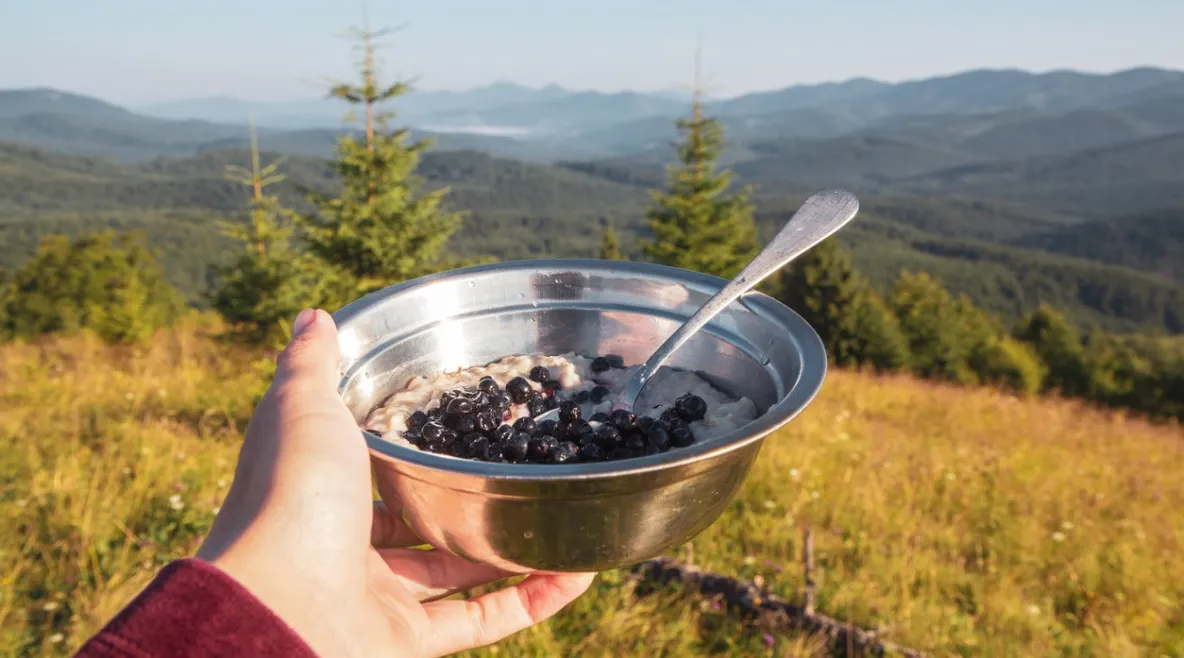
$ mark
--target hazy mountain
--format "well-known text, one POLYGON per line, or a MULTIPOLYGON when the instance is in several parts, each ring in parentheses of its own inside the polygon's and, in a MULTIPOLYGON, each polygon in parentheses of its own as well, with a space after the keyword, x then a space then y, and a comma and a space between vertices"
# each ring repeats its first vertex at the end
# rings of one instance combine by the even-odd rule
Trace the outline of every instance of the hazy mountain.
POLYGON ((1184 285, 1184 208, 1154 210, 1136 215, 1082 223, 1047 232, 1032 233, 1015 241, 1019 245, 1102 262, 1124 265, 1131 268, 1155 273, 1184 285))
MULTIPOLYGON (((273 102, 251 102, 230 97, 221 97, 176 100, 137 107, 137 111, 150 116, 172 119, 200 119, 219 122, 245 123, 252 114, 259 125, 290 129, 339 126, 344 122, 347 106, 337 99, 319 98, 273 102)), ((497 82, 465 91, 429 90, 415 90, 392 103, 392 108, 407 120, 432 120, 433 115, 464 110, 477 111, 518 103, 544 102, 564 97, 574 93, 557 85, 533 88, 509 82, 497 82)))

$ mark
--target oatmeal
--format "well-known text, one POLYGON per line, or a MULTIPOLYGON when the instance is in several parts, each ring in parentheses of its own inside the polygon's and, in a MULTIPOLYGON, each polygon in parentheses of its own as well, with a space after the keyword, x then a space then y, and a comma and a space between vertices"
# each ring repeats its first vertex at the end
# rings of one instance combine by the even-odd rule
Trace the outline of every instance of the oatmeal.
POLYGON ((637 457, 675 449, 723 435, 756 419, 756 406, 748 398, 732 399, 692 372, 660 368, 635 404, 636 414, 613 408, 613 401, 639 366, 625 367, 619 356, 589 358, 570 353, 557 356, 511 356, 487 365, 413 379, 371 413, 364 426, 389 441, 448 456, 497 462, 550 463, 592 462, 637 457), (552 409, 558 409, 559 420, 536 423, 534 418, 552 409))

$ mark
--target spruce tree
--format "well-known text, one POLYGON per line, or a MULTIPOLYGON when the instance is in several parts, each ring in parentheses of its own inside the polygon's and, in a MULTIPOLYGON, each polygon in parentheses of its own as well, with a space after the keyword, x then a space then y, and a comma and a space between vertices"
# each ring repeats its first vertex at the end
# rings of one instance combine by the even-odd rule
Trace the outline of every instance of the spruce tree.
POLYGON ((717 120, 704 115, 700 94, 696 89, 690 119, 680 119, 675 123, 683 137, 676 145, 679 165, 669 170, 667 190, 652 193, 654 205, 645 214, 654 239, 643 243, 644 254, 654 262, 729 278, 738 273, 756 254, 757 244, 752 205, 749 199, 750 190, 745 188, 732 195, 726 194, 733 178, 731 171, 716 171, 716 161, 724 147, 723 129, 717 120))
POLYGON ((294 229, 291 212, 283 207, 275 196, 265 194, 265 188, 282 181, 284 176, 278 173, 279 160, 262 167, 253 125, 251 131, 251 170, 231 164, 226 167, 226 177, 251 189, 250 211, 246 223, 220 222, 222 233, 241 244, 242 250, 230 263, 213 267, 214 283, 208 302, 230 324, 232 332, 239 338, 255 344, 282 342, 288 337, 291 321, 302 308, 322 302, 331 279, 317 269, 315 260, 294 247, 294 229))
POLYGON ((855 271, 849 256, 833 238, 824 241, 796 259, 780 275, 780 300, 800 315, 812 326, 822 339, 828 353, 836 364, 843 365, 855 365, 860 348, 857 335, 858 323, 857 311, 866 292, 866 283, 855 271))
POLYGON ((601 232, 601 244, 599 249, 598 258, 608 260, 621 260, 622 258, 619 247, 619 242, 617 234, 613 227, 611 221, 606 221, 601 232))
POLYGON ((309 251, 327 265, 338 269, 351 283, 353 297, 427 273, 441 266, 443 248, 459 224, 460 215, 443 211, 441 207, 447 188, 422 193, 422 183, 414 174, 423 151, 430 145, 425 139, 408 143, 409 130, 388 127, 395 114, 385 109, 387 103, 411 91, 407 83, 380 84, 374 41, 385 32, 365 29, 355 31, 362 49, 358 83, 333 85, 329 96, 364 109, 364 134, 360 140, 349 134, 339 140, 335 168, 343 186, 335 198, 308 190, 307 198, 316 211, 301 218, 309 251))

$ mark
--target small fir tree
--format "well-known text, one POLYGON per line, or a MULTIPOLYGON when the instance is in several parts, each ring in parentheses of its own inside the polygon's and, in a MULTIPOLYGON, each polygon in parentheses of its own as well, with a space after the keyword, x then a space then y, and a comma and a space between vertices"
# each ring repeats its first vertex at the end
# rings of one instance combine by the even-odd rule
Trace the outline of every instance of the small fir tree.
POLYGON ((601 242, 598 254, 598 258, 608 260, 621 260, 622 258, 619 247, 619 238, 611 222, 606 220, 601 232, 601 242))
POLYGON ((716 119, 705 116, 697 83, 690 118, 677 120, 676 125, 684 137, 676 144, 679 165, 669 170, 667 190, 652 193, 654 205, 645 215, 654 237, 642 245, 645 255, 654 262, 729 278, 739 272, 756 254, 757 242, 749 187, 732 195, 726 194, 733 178, 731 171, 716 171, 716 162, 724 147, 723 128, 716 119))
POLYGON ((866 284, 853 267, 849 256, 834 239, 829 239, 817 245, 790 264, 780 275, 780 299, 810 324, 821 337, 829 355, 838 365, 856 365, 860 347, 857 335, 859 306, 866 291, 866 284))
POLYGON ((229 264, 213 267, 214 285, 208 303, 227 321, 238 338, 256 344, 283 343, 291 333, 289 324, 300 310, 323 301, 330 278, 318 271, 314 259, 299 252, 294 245, 294 229, 291 212, 283 207, 275 196, 265 194, 265 188, 282 181, 284 176, 278 173, 279 160, 261 168, 256 135, 251 127, 251 170, 231 164, 226 167, 226 177, 251 189, 250 212, 246 223, 220 222, 223 234, 242 244, 242 251, 229 264))
POLYGON ((364 134, 361 141, 349 134, 339 140, 335 166, 343 188, 334 198, 308 190, 307 198, 316 211, 300 217, 309 251, 329 267, 337 269, 350 283, 353 297, 430 272, 442 263, 441 251, 459 224, 460 214, 444 212, 441 207, 447 188, 421 193, 421 181, 413 175, 428 141, 407 142, 409 130, 388 128, 394 113, 384 109, 385 104, 411 91, 408 84, 401 82, 388 85, 379 82, 374 42, 384 31, 356 30, 363 54, 359 67, 360 81, 356 84, 335 84, 328 95, 364 109, 364 134))

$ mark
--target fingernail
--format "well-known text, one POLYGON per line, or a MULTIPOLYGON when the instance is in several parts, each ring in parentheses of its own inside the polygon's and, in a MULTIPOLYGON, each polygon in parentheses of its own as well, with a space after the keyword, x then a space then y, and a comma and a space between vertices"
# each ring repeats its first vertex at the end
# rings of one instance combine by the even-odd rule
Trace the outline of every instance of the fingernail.
POLYGON ((292 328, 293 337, 296 337, 303 333, 307 328, 313 324, 317 316, 316 309, 308 308, 301 311, 295 319, 292 328))

